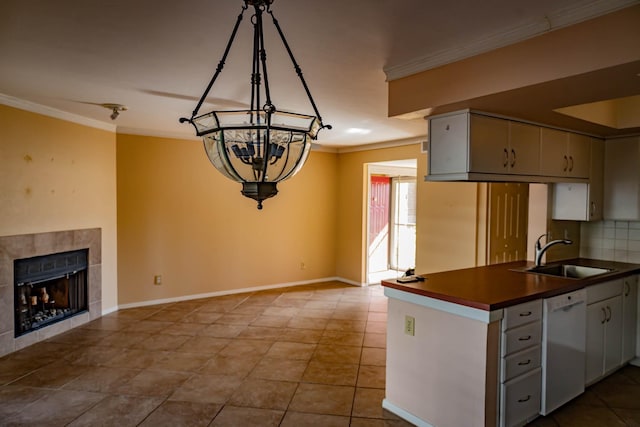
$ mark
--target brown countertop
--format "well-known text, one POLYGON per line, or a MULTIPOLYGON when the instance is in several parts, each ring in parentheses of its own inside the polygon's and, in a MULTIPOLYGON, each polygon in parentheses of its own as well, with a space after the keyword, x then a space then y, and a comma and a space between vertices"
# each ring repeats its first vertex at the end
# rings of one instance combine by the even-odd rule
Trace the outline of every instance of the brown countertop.
POLYGON ((587 286, 623 277, 632 274, 640 273, 640 265, 591 259, 579 258, 561 261, 564 263, 613 269, 608 273, 583 279, 562 278, 547 275, 527 273, 519 271, 533 266, 532 262, 520 261, 508 263, 421 275, 425 281, 406 283, 399 283, 395 280, 382 280, 383 286, 411 293, 488 311, 499 309, 540 298, 546 298, 583 288, 587 286))

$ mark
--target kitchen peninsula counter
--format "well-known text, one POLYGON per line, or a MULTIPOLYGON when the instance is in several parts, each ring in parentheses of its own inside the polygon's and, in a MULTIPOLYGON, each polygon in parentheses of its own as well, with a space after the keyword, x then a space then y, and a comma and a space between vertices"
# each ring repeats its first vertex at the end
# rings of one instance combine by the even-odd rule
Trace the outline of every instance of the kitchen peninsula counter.
MULTIPOLYGON (((503 349, 506 334, 503 319, 512 318, 517 309, 529 315, 535 310, 539 325, 543 299, 640 273, 640 265, 579 258, 563 261, 561 263, 611 269, 606 273, 580 279, 567 278, 523 272, 534 265, 530 262, 522 261, 422 275, 423 281, 400 283, 396 280, 383 280, 384 292, 388 298, 386 378, 385 396, 382 407, 419 426, 455 427, 462 426, 496 426, 507 425, 504 407, 505 387, 500 378, 505 368, 501 361, 505 356, 503 349)), ((538 366, 531 375, 540 375, 538 366)))

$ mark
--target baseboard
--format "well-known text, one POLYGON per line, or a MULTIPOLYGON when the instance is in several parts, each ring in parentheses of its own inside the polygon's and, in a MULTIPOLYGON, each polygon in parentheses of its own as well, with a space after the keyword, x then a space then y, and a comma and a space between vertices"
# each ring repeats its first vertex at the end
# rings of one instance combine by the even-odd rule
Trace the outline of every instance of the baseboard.
POLYGON ((385 398, 382 402, 382 407, 390 412, 411 423, 419 427, 435 427, 430 424, 419 418, 399 407, 390 402, 385 398))
POLYGON ((282 288, 307 285, 311 284, 334 281, 342 282, 351 285, 361 287, 366 285, 338 277, 324 278, 270 285, 227 290, 205 293, 188 295, 177 297, 144 301, 118 305, 115 309, 110 309, 109 313, 123 309, 142 307, 163 304, 186 301, 190 300, 236 294, 261 291, 282 288))

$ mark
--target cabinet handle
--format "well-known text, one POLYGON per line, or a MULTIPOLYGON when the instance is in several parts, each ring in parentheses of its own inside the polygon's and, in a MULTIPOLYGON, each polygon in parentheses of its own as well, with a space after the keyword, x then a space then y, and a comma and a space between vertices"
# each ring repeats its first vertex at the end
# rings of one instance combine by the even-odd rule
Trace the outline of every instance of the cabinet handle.
POLYGON ((626 279, 624 282, 624 290, 625 288, 624 295, 626 297, 628 297, 630 293, 630 286, 626 279))
POLYGON ((570 172, 573 171, 574 165, 574 161, 572 156, 569 156, 569 170, 570 172))
POLYGON ((563 171, 566 172, 567 172, 568 168, 568 158, 565 154, 564 158, 564 162, 563 171))
POLYGON ((591 202, 591 206, 590 215, 592 218, 595 214, 596 206, 595 202, 591 202))
POLYGON ((603 321, 602 319, 601 324, 604 324, 607 320, 607 316, 606 311, 604 307, 601 308, 601 309, 603 313, 603 321))
POLYGON ((523 399, 518 399, 518 403, 523 403, 529 401, 531 397, 531 395, 527 395, 527 397, 523 399))
POLYGON ((521 317, 526 317, 532 315, 532 312, 530 311, 526 311, 528 312, 523 312, 518 315, 521 317))
POLYGON ((507 167, 509 163, 509 154, 507 148, 504 148, 503 152, 504 154, 504 158, 503 167, 507 167))
POLYGON ((525 362, 518 362, 518 365, 521 366, 525 366, 531 363, 531 359, 527 359, 527 361, 525 362))
POLYGON ((529 335, 525 337, 519 337, 518 340, 521 341, 527 341, 531 339, 532 337, 533 336, 529 335))
POLYGON ((611 319, 612 313, 611 310, 611 309, 608 305, 606 308, 608 312, 608 316, 606 320, 608 323, 611 319))
POLYGON ((515 166, 516 162, 516 154, 514 149, 511 149, 512 158, 511 165, 512 169, 515 166))

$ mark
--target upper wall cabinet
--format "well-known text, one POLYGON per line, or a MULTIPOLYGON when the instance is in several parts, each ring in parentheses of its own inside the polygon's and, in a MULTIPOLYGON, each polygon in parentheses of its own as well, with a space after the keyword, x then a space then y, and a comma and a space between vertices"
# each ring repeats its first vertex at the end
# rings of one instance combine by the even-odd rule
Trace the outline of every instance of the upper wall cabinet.
POLYGON ((591 152, 591 137, 548 128, 541 128, 540 149, 541 162, 540 167, 540 173, 544 176, 570 177, 581 178, 589 178, 591 152))
POLYGON ((640 137, 622 138, 605 141, 604 201, 604 219, 613 220, 640 220, 640 137))
POLYGON ((604 163, 604 141, 600 139, 584 137, 587 138, 590 145, 590 166, 588 175, 589 179, 589 183, 560 183, 554 184, 552 214, 553 219, 562 220, 593 221, 601 220, 603 216, 603 185, 604 163))
POLYGON ((465 110, 429 118, 428 175, 425 179, 432 181, 486 181, 519 182, 586 182, 589 175, 590 142, 589 138, 558 131, 548 129, 518 121, 495 117, 487 114, 465 110), (547 134, 546 155, 542 151, 541 139, 543 131, 553 131, 547 134), (547 158, 554 160, 548 162, 547 158))

